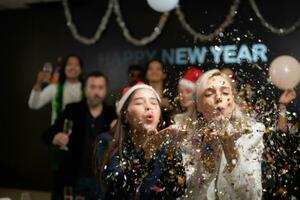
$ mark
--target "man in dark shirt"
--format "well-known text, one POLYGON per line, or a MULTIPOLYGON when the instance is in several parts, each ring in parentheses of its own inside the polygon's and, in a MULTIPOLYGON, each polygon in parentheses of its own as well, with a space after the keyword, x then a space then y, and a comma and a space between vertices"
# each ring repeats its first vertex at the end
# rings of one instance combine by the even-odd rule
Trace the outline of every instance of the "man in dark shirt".
POLYGON ((102 194, 96 183, 96 180, 92 172, 92 160, 93 148, 95 144, 95 140, 99 134, 109 131, 113 125, 116 118, 115 110, 103 103, 107 93, 107 85, 108 81, 105 75, 99 72, 92 72, 87 77, 84 91, 86 99, 78 103, 74 103, 67 105, 65 110, 61 114, 56 121, 43 136, 44 139, 47 144, 56 146, 59 152, 59 165, 57 173, 55 175, 55 189, 52 195, 52 199, 58 200, 63 199, 63 193, 64 187, 72 187, 74 195, 84 196, 86 200, 101 199, 102 194))

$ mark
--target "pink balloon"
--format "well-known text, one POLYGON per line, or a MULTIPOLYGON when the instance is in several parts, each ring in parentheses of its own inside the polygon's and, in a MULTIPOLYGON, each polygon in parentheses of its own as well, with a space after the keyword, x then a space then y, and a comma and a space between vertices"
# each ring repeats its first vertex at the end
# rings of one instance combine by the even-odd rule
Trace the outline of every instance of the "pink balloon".
POLYGON ((290 89, 294 88, 298 83, 300 79, 300 65, 298 61, 294 58, 290 56, 285 55, 277 57, 273 60, 270 66, 269 73, 271 80, 275 86, 283 90, 290 89))

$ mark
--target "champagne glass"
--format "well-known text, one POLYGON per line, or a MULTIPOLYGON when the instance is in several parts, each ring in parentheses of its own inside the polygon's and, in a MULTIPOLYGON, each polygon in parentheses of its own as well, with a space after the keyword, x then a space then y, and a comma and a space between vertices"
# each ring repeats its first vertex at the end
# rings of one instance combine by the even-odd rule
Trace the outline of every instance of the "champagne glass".
POLYGON ((45 62, 43 66, 42 71, 44 74, 44 80, 42 82, 43 85, 45 86, 49 84, 51 77, 51 76, 53 69, 52 64, 49 62, 45 62))
MULTIPOLYGON (((64 122, 63 129, 63 133, 67 134, 69 136, 71 135, 73 127, 73 121, 68 119, 65 119, 64 122)), ((67 145, 65 145, 60 148, 63 150, 68 151, 69 149, 67 145)))

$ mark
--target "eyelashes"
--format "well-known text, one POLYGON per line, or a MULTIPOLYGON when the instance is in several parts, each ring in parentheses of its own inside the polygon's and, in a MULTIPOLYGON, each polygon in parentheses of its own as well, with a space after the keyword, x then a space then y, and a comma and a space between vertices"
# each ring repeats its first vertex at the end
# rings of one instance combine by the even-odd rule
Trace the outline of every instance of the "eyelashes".
MULTIPOLYGON (((206 97, 210 97, 215 94, 212 93, 208 93, 204 95, 206 97)), ((223 92, 222 95, 228 96, 229 94, 229 92, 223 92)))
MULTIPOLYGON (((134 105, 143 105, 146 103, 142 102, 135 102, 134 105)), ((158 102, 150 102, 151 105, 156 106, 158 105, 158 102)))

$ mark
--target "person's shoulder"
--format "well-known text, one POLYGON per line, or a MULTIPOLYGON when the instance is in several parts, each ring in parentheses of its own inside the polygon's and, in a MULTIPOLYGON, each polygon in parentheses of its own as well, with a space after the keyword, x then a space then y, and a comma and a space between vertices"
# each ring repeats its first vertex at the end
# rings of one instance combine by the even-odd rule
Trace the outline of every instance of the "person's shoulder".
POLYGON ((248 128, 243 129, 243 134, 242 135, 240 138, 241 139, 240 142, 242 142, 244 146, 255 146, 260 143, 263 139, 263 137, 265 130, 265 126, 263 123, 255 121, 256 120, 251 120, 250 124, 249 124, 248 128), (244 132, 247 129, 248 129, 248 132, 244 132), (249 129, 250 127, 250 131, 249 129))
POLYGON ((47 87, 56 88, 57 88, 58 84, 56 83, 51 83, 47 85, 47 87))
MULTIPOLYGON (((236 142, 238 148, 243 152, 250 152, 247 150, 250 150, 256 148, 259 150, 263 148, 263 136, 265 131, 265 127, 263 123, 257 122, 253 120, 248 126, 243 128, 241 136, 240 136, 236 142)), ((261 151, 256 151, 259 152, 261 151)))

